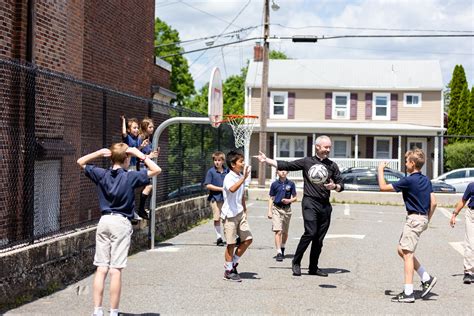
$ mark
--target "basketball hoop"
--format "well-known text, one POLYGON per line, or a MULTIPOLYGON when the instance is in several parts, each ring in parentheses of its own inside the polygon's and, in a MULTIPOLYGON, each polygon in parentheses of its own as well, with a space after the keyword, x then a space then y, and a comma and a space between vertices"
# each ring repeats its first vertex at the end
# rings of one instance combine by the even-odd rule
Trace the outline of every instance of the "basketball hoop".
POLYGON ((221 123, 228 123, 232 128, 235 140, 235 144, 236 148, 244 147, 246 151, 250 143, 251 136, 255 123, 259 116, 247 115, 224 115, 224 119, 221 123))

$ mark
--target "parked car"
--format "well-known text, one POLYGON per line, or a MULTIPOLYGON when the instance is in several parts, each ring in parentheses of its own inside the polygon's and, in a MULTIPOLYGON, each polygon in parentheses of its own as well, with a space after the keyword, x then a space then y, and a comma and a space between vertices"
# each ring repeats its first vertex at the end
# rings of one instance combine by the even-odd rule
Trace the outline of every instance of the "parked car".
POLYGON ((184 186, 179 189, 173 191, 168 194, 168 199, 174 199, 179 198, 185 196, 191 196, 199 194, 203 194, 207 192, 205 188, 204 188, 202 184, 198 183, 199 184, 193 184, 184 186))
MULTIPOLYGON (((380 191, 378 184, 377 173, 377 169, 371 168, 355 167, 357 168, 349 168, 342 171, 341 176, 343 177, 344 189, 352 191, 380 191)), ((452 186, 444 182, 440 182, 432 181, 433 192, 442 193, 455 193, 456 189, 452 186)), ((384 173, 386 182, 389 184, 397 182, 401 178, 405 176, 405 174, 401 172, 387 168, 386 168, 384 173)))
POLYGON ((469 183, 474 182, 474 168, 463 168, 461 169, 456 169, 443 174, 432 180, 435 181, 449 184, 456 188, 456 192, 464 193, 469 183))

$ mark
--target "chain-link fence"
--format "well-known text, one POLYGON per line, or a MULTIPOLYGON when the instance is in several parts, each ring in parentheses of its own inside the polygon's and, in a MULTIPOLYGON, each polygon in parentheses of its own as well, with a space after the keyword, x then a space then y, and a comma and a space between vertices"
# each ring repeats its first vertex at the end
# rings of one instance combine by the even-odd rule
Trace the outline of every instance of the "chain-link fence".
MULTIPOLYGON (((96 223, 100 216, 95 186, 84 175, 76 163, 78 157, 121 141, 121 115, 139 118, 150 117, 156 126, 169 118, 179 116, 203 116, 185 109, 173 107, 155 100, 142 98, 81 81, 66 75, 55 73, 26 64, 0 59, 0 140, 0 250, 23 246, 41 239, 66 232, 96 223)), ((168 128, 160 138, 161 152, 157 162, 163 170, 158 179, 157 204, 206 192, 201 184, 207 170, 212 164, 211 153, 217 150, 226 151, 234 147, 234 138, 229 126, 222 125, 217 129, 204 125, 177 124, 168 128)), ((110 161, 104 159, 94 162, 99 166, 108 167, 110 161)))

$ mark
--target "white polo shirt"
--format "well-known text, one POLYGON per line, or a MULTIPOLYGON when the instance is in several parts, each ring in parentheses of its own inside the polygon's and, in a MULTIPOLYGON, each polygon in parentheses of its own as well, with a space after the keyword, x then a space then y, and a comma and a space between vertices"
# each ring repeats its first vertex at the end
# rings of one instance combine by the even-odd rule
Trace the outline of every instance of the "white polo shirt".
POLYGON ((224 220, 227 217, 234 217, 243 211, 242 199, 245 189, 245 182, 240 186, 238 190, 233 193, 228 190, 244 176, 240 175, 231 170, 230 170, 228 174, 224 177, 223 188, 224 203, 221 210, 221 216, 224 220))

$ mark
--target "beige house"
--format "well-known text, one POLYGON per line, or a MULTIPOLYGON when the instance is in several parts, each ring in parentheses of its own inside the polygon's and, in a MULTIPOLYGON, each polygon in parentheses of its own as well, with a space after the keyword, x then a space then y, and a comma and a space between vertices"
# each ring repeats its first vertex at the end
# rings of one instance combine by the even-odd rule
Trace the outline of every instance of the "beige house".
MULTIPOLYGON (((320 135, 329 135, 333 141, 332 159, 342 168, 361 166, 376 167, 380 161, 389 161, 391 168, 404 171, 404 154, 406 150, 416 147, 423 149, 427 154, 427 161, 423 171, 430 177, 436 177, 441 169, 442 137, 444 131, 443 122, 443 84, 439 62, 434 60, 270 60, 269 69, 267 135, 268 133, 267 155, 282 160, 292 160, 306 156, 314 155, 314 139, 320 135)), ((261 98, 262 62, 251 61, 249 67, 245 84, 245 115, 260 115, 261 98)), ((257 154, 259 146, 259 124, 257 123, 252 136, 249 155, 257 154)), ((301 172, 289 175, 293 178, 301 178, 301 172)), ((253 159, 253 170, 257 170, 259 164, 253 159)), ((272 174, 267 171, 267 179, 272 174)))

